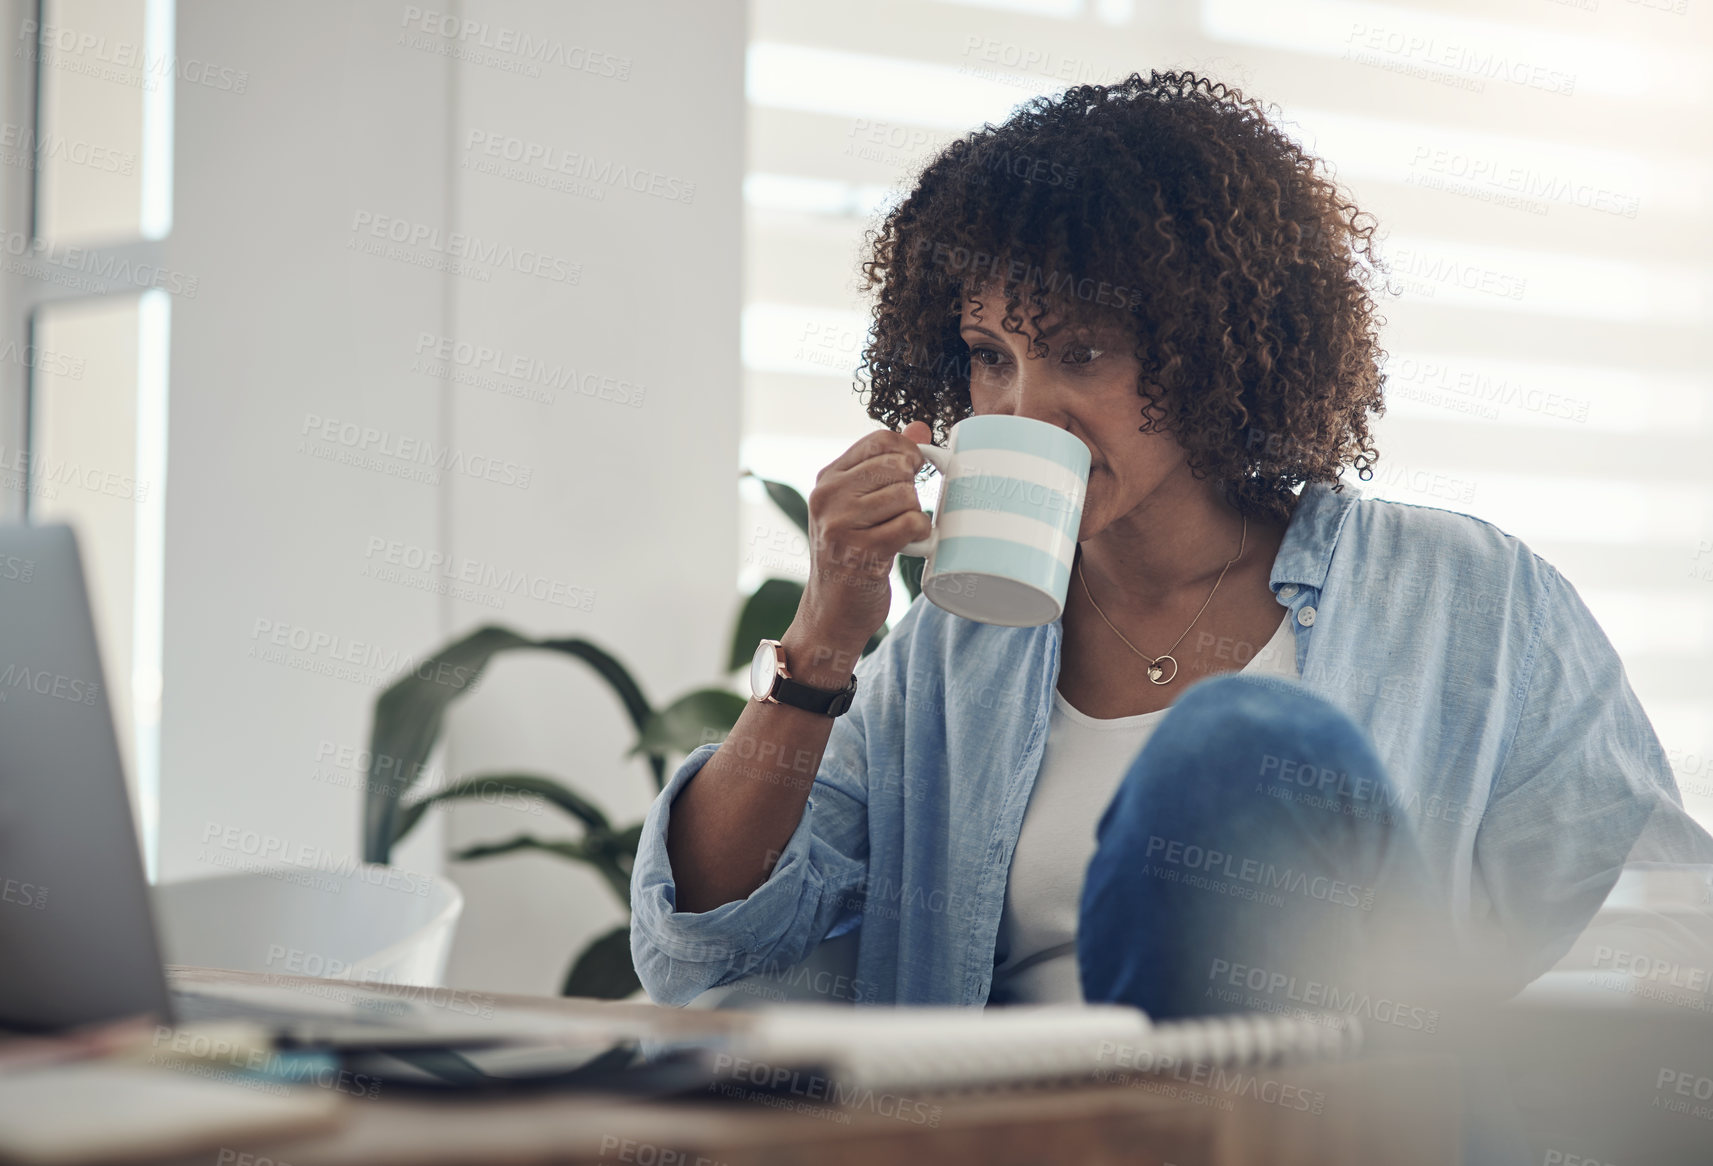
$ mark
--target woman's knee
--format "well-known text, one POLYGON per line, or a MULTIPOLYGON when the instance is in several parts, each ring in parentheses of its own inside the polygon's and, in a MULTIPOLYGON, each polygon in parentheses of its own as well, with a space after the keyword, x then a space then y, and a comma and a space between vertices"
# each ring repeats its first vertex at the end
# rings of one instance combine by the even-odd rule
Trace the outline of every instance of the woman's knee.
POLYGON ((1245 786, 1306 778, 1330 794, 1351 786, 1358 776, 1368 779, 1383 779, 1383 768, 1364 729, 1334 704, 1294 679, 1233 673, 1207 678, 1189 687, 1173 706, 1133 762, 1128 777, 1146 779, 1150 777, 1245 786))
POLYGON ((1296 680, 1227 673, 1198 682, 1185 691, 1135 758, 1102 818, 1099 834, 1147 825, 1150 835, 1169 825, 1177 831, 1245 832, 1290 821, 1317 834, 1332 815, 1348 827, 1358 822, 1385 824, 1395 799, 1384 768, 1366 732, 1343 711, 1296 680))
POLYGON ((1203 679, 1186 690, 1162 721, 1157 734, 1169 740, 1206 741, 1214 739, 1273 742, 1283 745, 1301 742, 1320 748, 1366 745, 1366 734, 1347 713, 1300 681, 1280 676, 1227 673, 1203 679))

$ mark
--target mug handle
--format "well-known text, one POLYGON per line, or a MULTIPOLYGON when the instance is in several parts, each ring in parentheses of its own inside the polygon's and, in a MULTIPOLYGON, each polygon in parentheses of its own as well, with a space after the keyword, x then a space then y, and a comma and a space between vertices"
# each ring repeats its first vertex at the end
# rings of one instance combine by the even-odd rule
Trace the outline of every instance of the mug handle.
MULTIPOLYGON (((929 537, 906 544, 897 554, 926 558, 932 551, 938 539, 940 526, 939 517, 944 508, 942 495, 942 504, 936 512, 929 537)), ((919 444, 918 448, 924 459, 936 468, 948 482, 952 474, 953 454, 948 450, 929 444, 919 444)))

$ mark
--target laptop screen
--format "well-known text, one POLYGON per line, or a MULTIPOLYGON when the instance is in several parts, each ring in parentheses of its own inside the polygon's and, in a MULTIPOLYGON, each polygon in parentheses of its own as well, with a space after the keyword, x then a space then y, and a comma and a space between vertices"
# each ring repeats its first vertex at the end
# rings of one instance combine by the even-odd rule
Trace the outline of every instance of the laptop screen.
POLYGON ((150 901, 76 541, 66 526, 0 526, 0 1028, 45 1031, 142 1014, 171 1015, 150 901))

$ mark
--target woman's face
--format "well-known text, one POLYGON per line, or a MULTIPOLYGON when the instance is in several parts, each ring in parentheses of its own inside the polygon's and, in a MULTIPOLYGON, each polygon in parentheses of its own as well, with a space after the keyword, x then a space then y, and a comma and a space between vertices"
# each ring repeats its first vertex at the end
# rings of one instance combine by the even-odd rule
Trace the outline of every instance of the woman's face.
POLYGON ((969 348, 971 404, 975 415, 1005 414, 1033 418, 1066 430, 1090 447, 1092 468, 1077 541, 1087 541, 1143 503, 1166 480, 1185 467, 1187 452, 1167 433, 1140 434, 1142 400, 1136 389, 1139 367, 1131 341, 1120 331, 1075 331, 1051 311, 1038 322, 1047 355, 1030 355, 1027 335, 1001 330, 1005 299, 997 294, 977 293, 964 302, 960 336, 969 348))

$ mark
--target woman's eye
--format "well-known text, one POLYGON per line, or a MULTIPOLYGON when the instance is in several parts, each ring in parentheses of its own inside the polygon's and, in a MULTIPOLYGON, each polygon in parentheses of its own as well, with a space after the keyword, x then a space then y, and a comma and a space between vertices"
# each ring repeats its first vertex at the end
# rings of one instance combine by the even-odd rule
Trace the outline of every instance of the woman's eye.
POLYGON ((994 367, 1000 360, 1002 355, 990 347, 982 346, 977 346, 970 349, 972 361, 978 365, 985 367, 994 367))
POLYGON ((1089 364, 1103 354, 1103 350, 1084 345, 1073 347, 1067 350, 1064 359, 1065 363, 1078 364, 1089 364))

